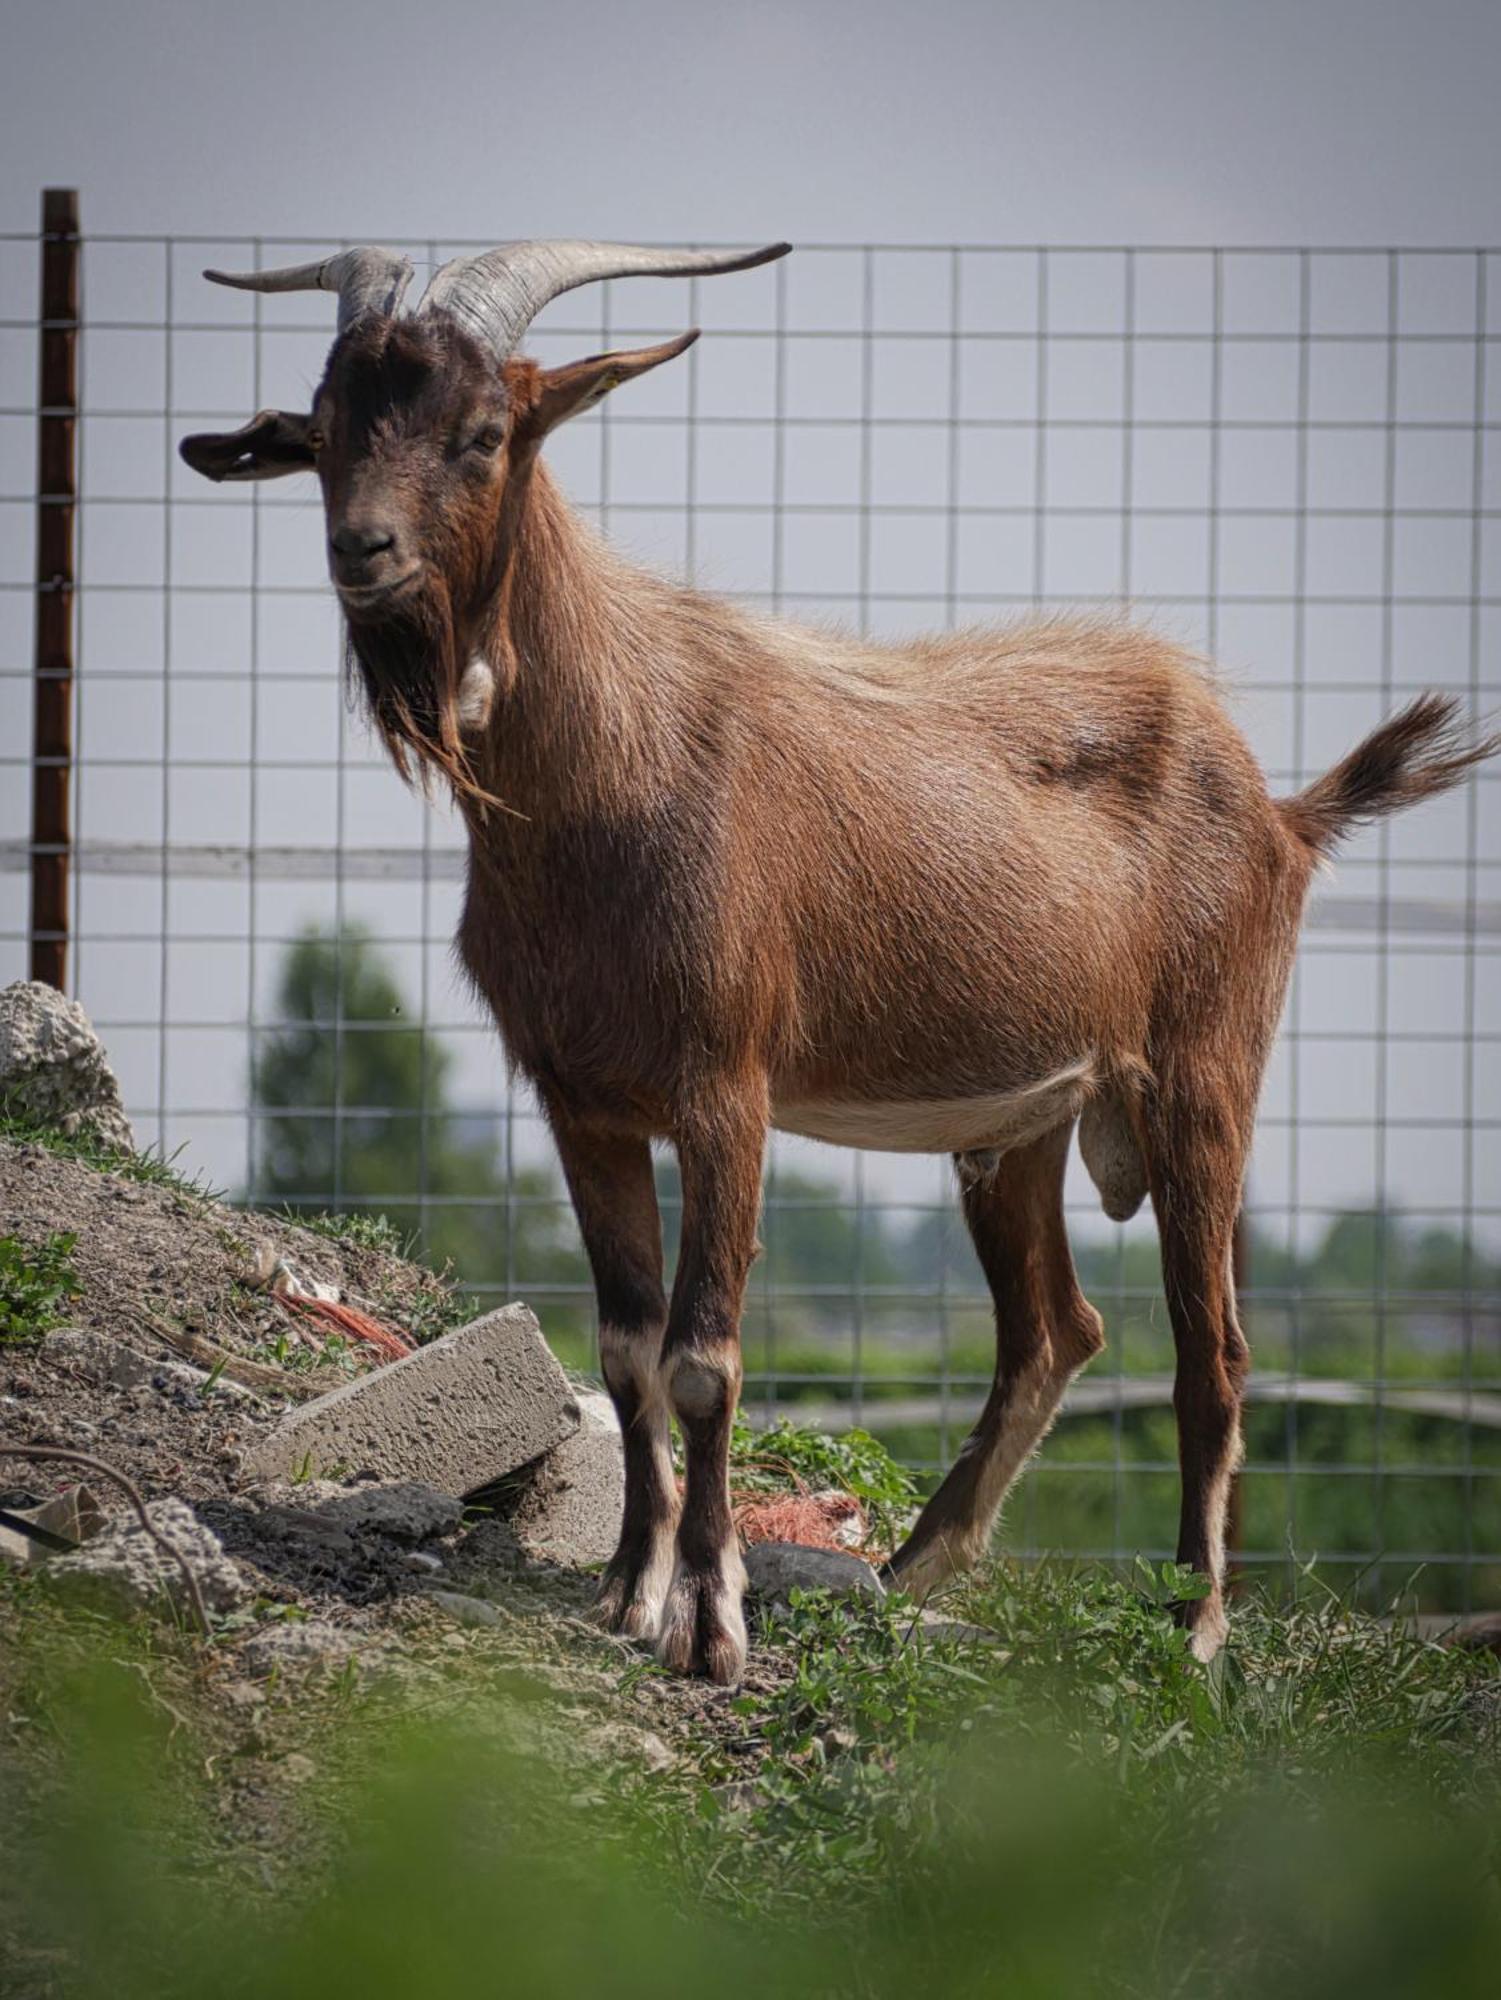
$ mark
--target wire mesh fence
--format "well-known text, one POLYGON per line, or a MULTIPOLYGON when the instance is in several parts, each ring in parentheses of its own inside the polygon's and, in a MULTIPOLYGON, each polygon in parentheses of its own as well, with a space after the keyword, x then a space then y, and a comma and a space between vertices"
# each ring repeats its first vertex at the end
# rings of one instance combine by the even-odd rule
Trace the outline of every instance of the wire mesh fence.
MULTIPOLYGON (((774 611, 894 637, 1058 606, 1127 609, 1211 656, 1276 789, 1291 789, 1337 757, 1407 692, 1437 686, 1494 709, 1501 667, 1501 253, 1489 251, 822 245, 735 279, 608 284, 557 302, 529 343, 546 361, 704 326, 702 343, 551 440, 551 462, 578 507, 639 558, 774 611)), ((304 242, 109 236, 84 243, 70 982, 106 1038, 138 1134, 247 1200, 388 1217, 484 1298, 527 1296, 569 1359, 591 1359, 593 1296, 545 1131, 450 960, 463 870, 456 821, 405 792, 342 697, 339 616, 323 577, 321 510, 302 482, 208 489, 175 456, 185 429, 236 426, 263 404, 305 405, 332 331, 317 297, 226 294, 200 282, 202 265, 271 265, 311 253, 304 242)), ((1421 1568, 1424 1600, 1457 1608, 1501 1586, 1501 793, 1495 775, 1357 841, 1317 892, 1264 1104, 1247 1199, 1245 1313, 1258 1361, 1241 1493, 1241 1560, 1299 1585, 1305 1565, 1379 1595, 1421 1568)), ((765 1228, 745 1324, 748 1407, 871 1428, 928 1470, 952 1453, 990 1381, 990 1308, 941 1161, 837 1152, 778 1135, 768 1151, 765 1228)), ((1150 1221, 1107 1227, 1086 1181, 1070 1177, 1069 1208, 1080 1263, 1111 1338, 1007 1516, 1009 1544, 1111 1556, 1171 1553, 1176 1506, 1168 1331, 1150 1221)), ((37 344, 36 237, 0 238, 0 978, 26 969, 37 344)), ((403 244, 421 271, 467 245, 403 244)), ((667 1158, 660 1177, 670 1243, 677 1187, 667 1158)))

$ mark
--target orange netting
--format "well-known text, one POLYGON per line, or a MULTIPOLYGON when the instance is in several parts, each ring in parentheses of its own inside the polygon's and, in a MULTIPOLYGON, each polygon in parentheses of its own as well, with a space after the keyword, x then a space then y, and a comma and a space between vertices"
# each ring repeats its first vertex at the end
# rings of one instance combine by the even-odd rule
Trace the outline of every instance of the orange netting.
POLYGON ((337 1330, 374 1348, 383 1362, 399 1359, 414 1351, 413 1345, 401 1335, 354 1307, 300 1293, 277 1292, 273 1295, 287 1310, 320 1318, 337 1330))
POLYGON ((743 1543, 782 1541, 861 1554, 867 1526, 861 1505, 848 1494, 830 1492, 814 1494, 738 1494, 732 1496, 733 1517, 743 1543))

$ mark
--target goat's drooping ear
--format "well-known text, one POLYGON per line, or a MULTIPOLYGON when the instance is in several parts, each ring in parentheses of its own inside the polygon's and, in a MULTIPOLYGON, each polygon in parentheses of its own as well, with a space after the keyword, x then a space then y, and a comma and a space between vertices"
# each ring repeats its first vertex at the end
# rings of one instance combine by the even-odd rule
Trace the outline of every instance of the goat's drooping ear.
POLYGON ((594 356, 550 370, 538 371, 533 399, 519 420, 522 435, 537 440, 565 420, 595 406, 610 390, 682 354, 700 337, 697 328, 667 343, 639 350, 621 351, 594 356))
POLYGON ((184 438, 179 445, 180 455, 191 468, 214 482, 274 478, 312 468, 315 461, 313 426, 309 417, 271 410, 259 412, 247 425, 232 433, 197 433, 184 438))

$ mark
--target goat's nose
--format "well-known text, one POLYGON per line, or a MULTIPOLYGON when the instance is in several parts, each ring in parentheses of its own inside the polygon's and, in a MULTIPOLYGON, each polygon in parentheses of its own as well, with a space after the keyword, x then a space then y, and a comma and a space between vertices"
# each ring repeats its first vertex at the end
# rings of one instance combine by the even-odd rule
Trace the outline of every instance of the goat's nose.
POLYGON ((346 522, 333 532, 330 538, 332 548, 336 555, 354 561, 362 561, 391 549, 395 542, 394 532, 383 523, 372 521, 346 522))

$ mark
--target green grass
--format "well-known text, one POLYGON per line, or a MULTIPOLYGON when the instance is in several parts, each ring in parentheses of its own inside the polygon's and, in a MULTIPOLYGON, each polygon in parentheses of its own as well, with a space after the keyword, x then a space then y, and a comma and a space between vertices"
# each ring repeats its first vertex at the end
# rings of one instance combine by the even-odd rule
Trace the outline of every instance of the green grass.
MULTIPOLYGON (((209 1658, 184 1635, 57 1622, 4 1675, 10 1726, 0 1754, 8 1826, 7 1915, 15 1946, 0 1991, 87 1996, 362 1996, 739 1994, 897 1996, 1241 1995, 1478 1995, 1491 1993, 1501 1936, 1496 1843, 1501 1686, 1495 1662, 1444 1650, 1325 1602, 1288 1615, 1258 1602, 1241 1607, 1229 1657, 1210 1671, 1194 1664, 1166 1608, 1185 1580, 1147 1569, 1126 1580, 1060 1565, 986 1576, 954 1607, 995 1626, 1000 1647, 924 1642, 908 1608, 805 1600, 767 1628, 790 1664, 774 1688, 732 1699, 723 1727, 696 1727, 675 1770, 537 1762, 513 1748, 557 1698, 487 1658, 483 1636, 449 1665, 440 1702, 346 1674, 273 1710, 253 1747, 207 1733, 192 1706, 209 1658), (265 1810, 280 1767, 293 1819, 269 1832, 265 1810)), ((617 1665, 623 1685, 651 1669, 617 1665)))
POLYGON ((410 1259, 413 1253, 415 1233, 405 1233, 384 1214, 366 1210, 304 1211, 285 1204, 279 1213, 289 1223, 325 1238, 357 1248, 372 1250, 397 1259, 410 1259))
POLYGON ((874 1541, 884 1548, 894 1547, 919 1501, 914 1475, 868 1432, 855 1428, 833 1437, 797 1428, 783 1418, 760 1433, 752 1430, 742 1413, 737 1411, 731 1449, 733 1482, 742 1491, 815 1491, 840 1488, 861 1502, 874 1541))
POLYGON ((180 1146, 168 1156, 152 1145, 140 1151, 112 1147, 85 1129, 70 1134, 40 1123, 0 1102, 0 1139, 18 1145, 36 1145, 55 1155, 79 1161, 99 1171, 112 1173, 139 1183, 166 1187, 192 1201, 206 1203, 222 1199, 224 1191, 216 1188, 203 1176, 186 1173, 175 1165, 184 1148, 180 1146))
POLYGON ((0 1346, 26 1344, 40 1340, 48 1331, 65 1323, 66 1313, 60 1309, 81 1287, 70 1257, 78 1239, 75 1234, 52 1232, 38 1250, 28 1251, 19 1238, 11 1234, 0 1236, 0 1346))

